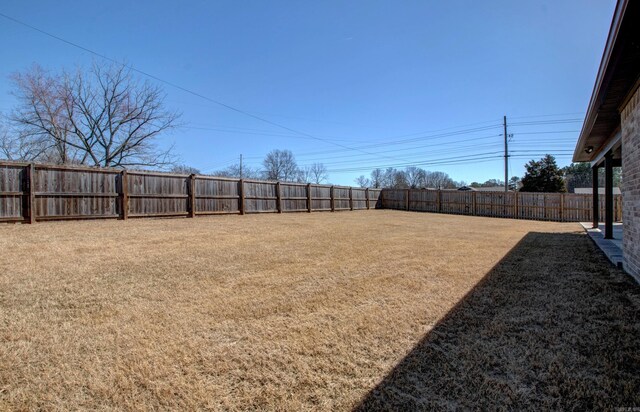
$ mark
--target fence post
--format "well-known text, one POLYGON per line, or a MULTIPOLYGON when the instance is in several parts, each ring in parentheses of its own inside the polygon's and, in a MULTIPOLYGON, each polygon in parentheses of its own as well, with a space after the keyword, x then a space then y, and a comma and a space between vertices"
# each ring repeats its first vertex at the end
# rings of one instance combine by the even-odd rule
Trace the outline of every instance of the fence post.
POLYGON ((409 209, 409 203, 410 189, 406 189, 405 197, 406 195, 405 204, 405 210, 408 211, 409 209))
POLYGON ((331 186, 330 191, 330 197, 331 211, 334 212, 335 210, 335 203, 334 190, 334 186, 331 186))
POLYGON ((474 216, 477 215, 477 193, 476 191, 472 191, 472 213, 474 216))
POLYGON ((238 186, 239 192, 239 201, 238 206, 240 215, 244 215, 245 213, 245 205, 244 184, 244 180, 240 178, 239 183, 239 188, 238 186))
POLYGON ((282 213, 281 196, 281 188, 279 180, 276 184, 276 201, 277 211, 278 213, 282 213))
POLYGON ((120 194, 121 216, 122 221, 128 219, 129 206, 128 185, 128 178, 127 171, 123 170, 120 175, 121 179, 120 178, 121 186, 120 194))
POLYGON ((189 195, 189 212, 188 216, 189 218, 193 218, 195 217, 196 207, 196 202, 195 183, 196 175, 192 173, 189 177, 189 183, 188 187, 189 195))
POLYGON ((370 208, 370 203, 369 188, 365 188, 366 204, 366 209, 369 210, 370 208))
POLYGON ((442 205, 441 194, 441 190, 439 189, 437 189, 437 205, 438 213, 442 213, 442 205))
POLYGON ((563 193, 561 193, 560 196, 559 212, 559 216, 560 222, 563 222, 564 220, 564 212, 563 214, 564 208, 564 201, 565 197, 563 193))
POLYGON ((308 213, 311 213, 312 211, 312 192, 311 183, 308 183, 307 186, 307 201, 308 213))
POLYGON ((349 206, 351 211, 353 211, 353 200, 352 191, 352 187, 349 187, 349 206))
POLYGON ((517 190, 514 192, 515 212, 515 217, 516 219, 519 218, 519 193, 517 190))
POLYGON ((25 177, 22 184, 23 198, 23 218, 26 223, 32 224, 36 222, 35 217, 36 213, 35 208, 35 165, 32 163, 25 168, 25 177))

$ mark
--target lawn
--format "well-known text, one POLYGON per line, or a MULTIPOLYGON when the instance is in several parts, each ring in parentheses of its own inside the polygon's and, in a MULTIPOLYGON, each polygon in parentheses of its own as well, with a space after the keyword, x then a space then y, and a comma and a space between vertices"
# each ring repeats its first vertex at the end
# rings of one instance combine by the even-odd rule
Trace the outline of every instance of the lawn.
POLYGON ((356 212, 210 217, 186 219, 63 222, 0 226, 0 409, 90 409, 339 410, 464 408, 469 407, 520 409, 577 409, 640 405, 640 288, 603 258, 578 225, 420 213, 372 210, 356 212))

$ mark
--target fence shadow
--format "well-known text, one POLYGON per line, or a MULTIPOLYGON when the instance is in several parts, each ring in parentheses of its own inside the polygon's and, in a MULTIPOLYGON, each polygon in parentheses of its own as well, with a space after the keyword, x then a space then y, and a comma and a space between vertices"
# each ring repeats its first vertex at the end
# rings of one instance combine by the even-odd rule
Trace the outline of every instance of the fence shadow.
POLYGON ((627 276, 610 265, 583 233, 529 233, 411 350, 382 381, 361 400, 355 411, 386 410, 499 409, 608 409, 614 406, 640 406, 640 325, 640 287, 627 276))

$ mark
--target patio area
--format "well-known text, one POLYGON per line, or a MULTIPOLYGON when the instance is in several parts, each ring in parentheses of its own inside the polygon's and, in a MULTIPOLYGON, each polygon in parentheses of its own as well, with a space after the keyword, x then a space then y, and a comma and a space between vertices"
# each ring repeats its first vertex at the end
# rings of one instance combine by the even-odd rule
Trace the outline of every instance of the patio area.
POLYGON ((581 222, 581 224, 594 242, 605 254, 610 261, 616 266, 620 268, 624 268, 623 245, 623 224, 619 222, 617 223, 613 223, 613 239, 605 239, 605 224, 601 222, 597 228, 593 228, 593 224, 590 222, 581 222))

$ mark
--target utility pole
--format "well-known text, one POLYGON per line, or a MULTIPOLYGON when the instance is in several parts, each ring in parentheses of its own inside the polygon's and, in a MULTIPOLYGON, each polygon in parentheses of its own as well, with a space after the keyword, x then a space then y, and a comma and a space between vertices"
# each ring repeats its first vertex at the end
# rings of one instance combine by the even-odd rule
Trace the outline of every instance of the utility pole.
POLYGON ((505 188, 505 192, 508 192, 509 187, 508 168, 508 144, 507 123, 507 119, 506 114, 503 119, 504 133, 504 174, 505 178, 504 182, 505 188))
POLYGON ((239 169, 240 179, 244 178, 243 177, 243 156, 241 153, 240 156, 239 169))

